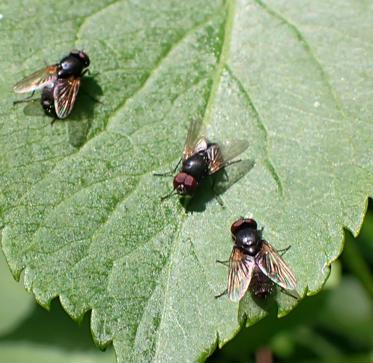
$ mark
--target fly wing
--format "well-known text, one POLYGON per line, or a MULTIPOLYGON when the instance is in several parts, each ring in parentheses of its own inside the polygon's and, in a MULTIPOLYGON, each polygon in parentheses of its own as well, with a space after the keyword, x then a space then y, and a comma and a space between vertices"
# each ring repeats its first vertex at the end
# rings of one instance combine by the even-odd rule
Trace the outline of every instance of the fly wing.
POLYGON ((215 143, 208 145, 207 153, 209 162, 208 171, 209 169, 209 175, 216 173, 219 170, 224 166, 224 161, 222 153, 219 145, 215 143))
POLYGON ((51 65, 53 66, 48 66, 33 73, 19 82, 15 84, 13 90, 17 93, 25 93, 34 91, 39 90, 49 84, 53 84, 57 78, 57 65, 51 65))
POLYGON ((250 284, 253 273, 255 267, 255 263, 253 257, 246 255, 236 248, 233 248, 229 261, 228 286, 227 290, 229 299, 233 301, 238 302, 245 294, 250 284))
MULTIPOLYGON (((202 120, 198 119, 193 119, 189 127, 183 151, 183 160, 185 160, 194 154, 196 149, 197 144, 200 144, 202 140, 206 140, 202 138, 199 140, 200 135, 200 131, 202 123, 202 120)), ((206 145, 205 149, 207 147, 207 143, 206 145)), ((201 144, 200 147, 202 146, 201 144)))
POLYGON ((281 287, 288 290, 295 290, 296 286, 296 279, 293 273, 285 262, 275 249, 267 242, 263 240, 263 245, 256 260, 258 266, 263 273, 275 283, 281 287))
POLYGON ((71 77, 64 79, 58 79, 55 85, 53 97, 54 97, 54 102, 55 110, 56 114, 59 119, 63 119, 67 117, 71 112, 75 103, 77 94, 80 86, 80 78, 71 77))
POLYGON ((225 166, 236 157, 242 153, 248 148, 249 144, 247 140, 232 140, 226 142, 222 144, 213 144, 210 146, 208 151, 210 163, 209 168, 209 174, 213 174, 225 166))
POLYGON ((220 145, 220 147, 221 153, 225 163, 229 162, 233 159, 238 156, 242 153, 248 148, 249 144, 250 143, 246 140, 240 139, 235 139, 237 140, 233 140, 227 141, 220 145))

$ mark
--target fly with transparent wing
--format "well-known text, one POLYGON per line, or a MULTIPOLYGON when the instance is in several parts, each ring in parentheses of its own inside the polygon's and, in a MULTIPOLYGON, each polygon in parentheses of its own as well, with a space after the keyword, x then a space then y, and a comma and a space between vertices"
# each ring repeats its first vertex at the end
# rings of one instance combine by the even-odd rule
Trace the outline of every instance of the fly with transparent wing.
POLYGON ((235 302, 239 301, 243 297, 247 290, 250 284, 253 274, 255 267, 255 263, 254 259, 250 256, 244 254, 241 250, 237 248, 233 248, 229 261, 229 265, 228 282, 227 292, 229 299, 235 302))
MULTIPOLYGON (((189 197, 193 196, 198 186, 209 176, 232 163, 234 158, 246 150, 249 143, 245 140, 237 140, 223 143, 223 144, 212 142, 201 134, 202 124, 201 120, 193 120, 190 125, 186 139, 181 160, 180 159, 181 166, 180 170, 173 179, 173 189, 169 194, 161 199, 165 199, 174 194, 189 197)), ((166 173, 164 174, 154 174, 158 176, 165 176, 170 174, 166 173)), ((176 172, 178 164, 173 172, 176 172)))
MULTIPOLYGON (((239 301, 245 294, 249 288, 255 297, 266 297, 271 294, 273 285, 277 285, 287 294, 295 298, 299 297, 296 291, 296 279, 294 274, 280 255, 281 252, 286 252, 289 248, 282 251, 277 251, 266 241, 262 239, 262 230, 257 229, 257 224, 255 220, 247 218, 241 218, 232 224, 231 229, 232 239, 234 244, 232 252, 229 260, 228 285, 226 292, 231 301, 239 301)), ((225 293, 218 295, 219 297, 225 293)))
POLYGON ((54 83, 57 80, 58 64, 54 65, 48 66, 33 73, 14 85, 13 92, 19 93, 23 93, 34 92, 54 83))
MULTIPOLYGON (((73 50, 57 64, 46 67, 32 74, 16 84, 13 90, 18 93, 32 92, 31 98, 35 91, 42 90, 41 99, 41 104, 46 114, 61 119, 68 117, 74 106, 79 89, 81 77, 85 74, 90 63, 88 55, 82 51, 77 50, 73 50)), ((13 102, 15 103, 31 101, 30 97, 22 100, 13 102)))
POLYGON ((53 93, 54 101, 55 113, 59 119, 63 119, 67 117, 71 112, 75 103, 77 94, 79 90, 80 84, 80 78, 72 77, 66 79, 58 79, 54 87, 53 93))
POLYGON ((266 241, 262 239, 262 245, 261 249, 256 257, 256 263, 260 270, 265 275, 276 284, 282 288, 286 290, 296 290, 296 278, 291 270, 277 251, 266 241))

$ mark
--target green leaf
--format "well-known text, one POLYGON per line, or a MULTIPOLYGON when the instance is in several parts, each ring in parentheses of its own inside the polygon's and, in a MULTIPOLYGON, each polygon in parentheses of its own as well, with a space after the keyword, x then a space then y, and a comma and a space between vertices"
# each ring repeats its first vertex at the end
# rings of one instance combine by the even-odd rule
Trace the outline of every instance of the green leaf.
MULTIPOLYGON (((261 1, 177 0, 51 2, 43 1, 16 2, 5 0, 1 9, 1 93, 0 141, 2 246, 13 274, 18 278, 23 270, 25 285, 45 307, 57 295, 68 314, 77 319, 90 309, 93 336, 101 347, 113 341, 119 362, 181 362, 203 360, 217 344, 222 345, 236 333, 245 316, 249 325, 265 315, 268 309, 253 302, 248 293, 240 305, 229 302, 227 298, 213 299, 227 285, 227 271, 214 260, 228 258, 231 248, 229 226, 240 215, 253 215, 264 228, 264 237, 277 248, 292 246, 285 258, 297 276, 299 293, 314 294, 320 289, 329 273, 328 265, 342 252, 343 226, 357 234, 363 219, 368 196, 372 196, 373 136, 371 84, 372 32, 373 9, 371 4, 351 0, 331 1, 261 1), (255 159, 255 167, 222 195, 226 209, 204 194, 192 204, 195 213, 187 213, 175 197, 161 204, 160 197, 170 190, 172 181, 153 177, 152 173, 170 170, 179 158, 188 125, 193 118, 202 118, 213 141, 245 137, 251 145, 243 157, 255 159), (93 76, 86 84, 85 91, 95 97, 102 91, 99 105, 80 91, 78 105, 69 119, 51 126, 48 117, 24 115, 22 107, 12 107, 11 85, 43 64, 56 62, 73 47, 83 48, 91 58, 93 76)), ((278 292, 279 315, 285 315, 297 302, 278 292)))

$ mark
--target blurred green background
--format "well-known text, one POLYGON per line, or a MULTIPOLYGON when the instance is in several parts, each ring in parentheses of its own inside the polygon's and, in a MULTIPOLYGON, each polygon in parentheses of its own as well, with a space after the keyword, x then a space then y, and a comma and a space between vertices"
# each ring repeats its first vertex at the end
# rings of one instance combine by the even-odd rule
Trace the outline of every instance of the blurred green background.
MULTIPOLYGON (((340 259, 333 264, 330 278, 321 292, 315 296, 306 298, 286 318, 276 319, 276 311, 270 312, 269 316, 254 326, 243 330, 230 342, 221 349, 217 349, 207 362, 212 363, 235 363, 248 362, 269 363, 265 356, 272 355, 273 362, 300 363, 304 362, 353 363, 373 362, 373 203, 371 202, 359 237, 355 239, 347 231, 344 251, 340 259)), ((56 299, 52 304, 49 312, 37 305, 29 294, 24 291, 22 284, 15 282, 11 276, 2 253, 0 253, 0 362, 17 363, 115 363, 115 357, 112 347, 102 352, 95 347, 91 337, 89 325, 89 313, 79 324, 71 320, 63 310, 56 299)))
POLYGON ((65 313, 57 299, 53 301, 48 311, 38 305, 32 296, 25 291, 22 284, 15 281, 11 275, 2 252, 0 254, 0 363, 115 363, 115 355, 112 347, 108 348, 105 352, 101 352, 94 344, 91 336, 89 324, 89 313, 85 316, 82 322, 78 323, 74 321, 65 313))

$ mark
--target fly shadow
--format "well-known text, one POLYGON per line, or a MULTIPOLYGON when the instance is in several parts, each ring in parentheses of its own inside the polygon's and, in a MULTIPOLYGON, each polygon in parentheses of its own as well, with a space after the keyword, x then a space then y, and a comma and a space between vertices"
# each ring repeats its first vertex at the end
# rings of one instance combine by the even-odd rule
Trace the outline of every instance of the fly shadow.
POLYGON ((276 300, 277 293, 277 289, 274 289, 270 294, 265 297, 260 297, 256 295, 252 291, 248 291, 245 295, 241 300, 239 304, 238 315, 238 320, 241 322, 246 322, 246 320, 250 320, 252 315, 258 315, 258 308, 263 311, 266 315, 271 313, 276 314, 278 307, 276 300), (256 306, 257 307, 253 306, 253 300, 256 306))
MULTIPOLYGON (((58 119, 54 119, 48 116, 52 124, 56 122, 67 122, 68 138, 70 144, 75 147, 79 147, 84 144, 87 139, 87 136, 91 128, 94 115, 94 109, 100 102, 99 97, 103 95, 102 89, 93 76, 85 76, 81 78, 81 83, 74 107, 71 113, 67 118, 62 120, 58 119)), ((39 97, 30 99, 29 101, 23 110, 24 114, 28 116, 47 116, 44 112, 41 103, 40 95, 39 97)))
POLYGON ((206 208, 207 203, 215 198, 224 209, 224 201, 221 197, 221 195, 242 178, 254 167, 255 161, 251 159, 245 159, 233 163, 222 169, 216 173, 208 177, 200 186, 196 191, 194 195, 191 199, 181 198, 180 199, 187 212, 203 212, 206 208))

